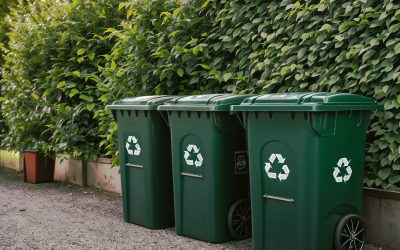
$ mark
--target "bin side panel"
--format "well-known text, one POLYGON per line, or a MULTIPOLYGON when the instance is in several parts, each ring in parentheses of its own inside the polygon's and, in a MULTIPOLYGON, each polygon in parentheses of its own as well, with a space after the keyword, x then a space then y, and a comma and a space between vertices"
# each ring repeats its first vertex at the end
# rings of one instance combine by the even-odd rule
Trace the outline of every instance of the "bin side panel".
POLYGON ((228 230, 228 214, 231 207, 236 201, 249 198, 249 183, 248 166, 244 131, 240 126, 237 120, 226 112, 222 113, 213 113, 215 127, 210 131, 210 135, 206 149, 206 153, 210 168, 206 168, 207 184, 207 192, 209 196, 210 207, 208 219, 209 229, 209 242, 217 243, 229 240, 232 238, 228 230), (225 126, 218 126, 215 121, 220 121, 224 120, 225 126))
POLYGON ((146 161, 151 167, 145 169, 146 190, 148 198, 146 200, 149 211, 149 224, 154 228, 159 228, 173 226, 174 224, 172 176, 172 171, 171 152, 169 128, 162 117, 159 112, 153 111, 155 112, 150 112, 150 124, 148 124, 147 139, 144 146, 150 150, 144 152, 146 157, 146 161))
POLYGON ((362 216, 362 197, 363 199, 362 190, 364 176, 365 156, 366 124, 369 124, 369 116, 370 112, 364 111, 350 111, 346 112, 337 112, 335 136, 319 138, 321 151, 320 167, 321 171, 319 186, 324 192, 320 192, 321 216, 327 218, 325 222, 319 221, 319 228, 321 228, 321 236, 320 247, 328 247, 328 245, 323 245, 323 242, 333 242, 334 231, 339 220, 344 216, 348 214, 357 214, 362 216))

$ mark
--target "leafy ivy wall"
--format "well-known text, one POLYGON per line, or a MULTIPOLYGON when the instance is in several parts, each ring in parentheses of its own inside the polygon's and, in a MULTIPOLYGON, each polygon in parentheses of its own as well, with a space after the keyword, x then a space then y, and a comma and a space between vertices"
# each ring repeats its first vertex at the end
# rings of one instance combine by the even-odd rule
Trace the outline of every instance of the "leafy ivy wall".
MULTIPOLYGON (((386 110, 377 112, 368 133, 366 185, 394 190, 400 190, 400 137, 399 132, 400 112, 400 5, 395 1, 360 0, 352 1, 333 0, 311 1, 197 0, 189 1, 167 0, 137 0, 119 3, 110 0, 94 1, 58 1, 60 12, 59 18, 43 12, 45 16, 51 16, 51 21, 37 19, 31 9, 25 11, 30 18, 19 18, 14 14, 13 31, 10 35, 12 50, 6 57, 6 72, 2 90, 6 92, 5 115, 12 123, 10 127, 12 133, 22 134, 13 124, 18 124, 11 114, 21 102, 30 103, 28 108, 17 112, 22 129, 26 132, 31 125, 24 120, 28 114, 45 127, 49 138, 42 142, 45 148, 57 151, 72 151, 77 155, 89 156, 104 153, 117 159, 116 126, 105 106, 115 100, 129 96, 155 94, 191 94, 224 92, 245 93, 259 93, 301 91, 349 92, 369 96, 384 104, 386 110), (21 52, 21 45, 26 46, 28 52, 21 52), (84 7, 90 2, 90 7, 84 7)), ((56 1, 46 0, 49 5, 56 6, 56 1)))

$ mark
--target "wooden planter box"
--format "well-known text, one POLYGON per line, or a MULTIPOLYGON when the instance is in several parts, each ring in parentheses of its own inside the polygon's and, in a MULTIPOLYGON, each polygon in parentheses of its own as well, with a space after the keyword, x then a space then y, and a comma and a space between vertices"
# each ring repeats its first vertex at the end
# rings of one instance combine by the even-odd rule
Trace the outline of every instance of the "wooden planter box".
POLYGON ((36 184, 37 183, 41 183, 52 182, 54 178, 54 171, 55 161, 49 157, 46 156, 42 153, 35 151, 24 151, 24 181, 30 183, 36 184))

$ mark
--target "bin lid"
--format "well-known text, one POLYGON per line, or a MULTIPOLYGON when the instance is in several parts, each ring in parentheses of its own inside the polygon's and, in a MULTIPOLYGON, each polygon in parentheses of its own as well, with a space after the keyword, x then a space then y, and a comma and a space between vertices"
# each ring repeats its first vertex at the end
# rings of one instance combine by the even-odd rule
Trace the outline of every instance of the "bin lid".
POLYGON ((307 92, 309 93, 287 93, 269 94, 256 96, 245 99, 240 105, 235 105, 230 108, 234 111, 335 111, 358 110, 366 110, 383 109, 383 105, 377 103, 371 98, 364 96, 346 93, 337 93, 321 92, 313 93, 307 92))
POLYGON ((230 111, 230 106, 234 104, 240 104, 244 99, 254 95, 225 94, 205 94, 203 95, 198 95, 186 96, 173 99, 162 105, 158 107, 158 110, 193 111, 230 111))
POLYGON ((157 107, 174 98, 176 98, 176 96, 161 95, 153 95, 151 96, 147 96, 133 97, 122 99, 118 101, 113 102, 113 104, 109 105, 106 106, 106 109, 115 110, 157 110, 157 107))

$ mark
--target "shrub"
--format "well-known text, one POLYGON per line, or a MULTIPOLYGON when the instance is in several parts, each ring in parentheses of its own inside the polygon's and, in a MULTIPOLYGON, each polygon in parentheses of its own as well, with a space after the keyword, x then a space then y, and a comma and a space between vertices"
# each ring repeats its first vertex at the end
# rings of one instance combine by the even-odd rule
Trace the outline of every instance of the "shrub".
MULTIPOLYGON (((8 38, 7 37, 7 32, 9 32, 10 25, 7 18, 11 8, 16 4, 16 0, 0 0, 0 81, 2 78, 2 65, 4 64, 3 53, 6 53, 7 49, 8 38)), ((7 133, 7 127, 3 117, 2 113, 0 112, 0 140, 2 140, 3 135, 7 133)), ((0 110, 1 112, 1 104, 4 99, 2 96, 1 91, 1 87, 0 89, 0 110)))
POLYGON ((4 143, 7 147, 20 150, 33 146, 47 152, 64 152, 73 156, 86 159, 97 157, 99 138, 97 132, 97 122, 93 119, 94 112, 98 109, 97 92, 96 85, 99 80, 97 66, 103 59, 102 55, 109 52, 112 45, 111 41, 102 40, 96 37, 95 33, 102 33, 108 26, 116 26, 119 21, 119 16, 114 13, 117 6, 117 1, 109 0, 91 1, 87 0, 61 1, 47 0, 29 3, 26 7, 19 6, 12 17, 12 30, 9 36, 11 49, 6 58, 3 88, 6 99, 4 103, 4 112, 10 128, 10 135, 6 139, 4 143))

